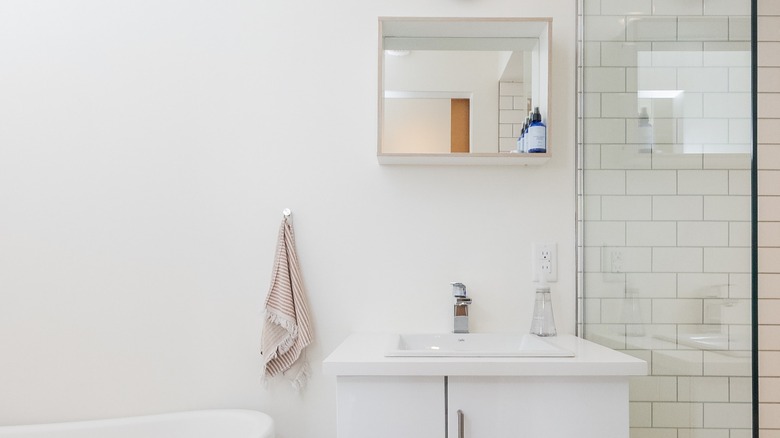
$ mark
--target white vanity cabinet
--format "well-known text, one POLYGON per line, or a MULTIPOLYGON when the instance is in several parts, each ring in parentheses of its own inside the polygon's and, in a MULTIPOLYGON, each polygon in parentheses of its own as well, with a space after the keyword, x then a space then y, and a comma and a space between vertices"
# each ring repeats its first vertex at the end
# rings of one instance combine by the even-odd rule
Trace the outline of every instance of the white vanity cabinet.
POLYGON ((427 376, 338 376, 337 383, 338 438, 445 438, 445 401, 444 378, 427 376))
POLYGON ((470 438, 539 438, 604 438, 627 438, 629 430, 628 417, 628 386, 624 379, 607 378, 555 377, 448 377, 448 436, 470 438))
POLYGON ((644 361, 569 335, 558 336, 554 343, 575 353, 574 357, 523 358, 495 357, 384 357, 387 338, 380 335, 352 335, 323 362, 323 373, 336 375, 337 391, 338 438, 597 438, 628 438, 628 384, 630 376, 646 374, 647 368, 644 361))

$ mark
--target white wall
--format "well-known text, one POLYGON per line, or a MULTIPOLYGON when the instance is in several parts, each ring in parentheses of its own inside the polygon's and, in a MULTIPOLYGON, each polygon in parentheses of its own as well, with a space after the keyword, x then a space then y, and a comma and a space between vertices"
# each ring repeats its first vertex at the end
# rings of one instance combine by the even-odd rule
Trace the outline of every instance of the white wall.
POLYGON ((335 378, 321 375, 320 363, 348 334, 358 331, 446 331, 451 325, 450 281, 464 281, 473 296, 472 326, 475 331, 526 331, 531 315, 530 246, 533 241, 558 241, 561 267, 555 294, 559 332, 574 331, 574 128, 575 2, 419 0, 256 2, 241 0, 39 0, 6 0, 0 3, 0 308, 0 425, 129 415, 198 408, 237 407, 262 409, 276 417, 280 437, 335 436, 335 378), (382 167, 376 161, 377 16, 552 16, 554 20, 554 112, 550 118, 554 158, 543 167, 382 167), (283 382, 261 385, 259 350, 262 304, 268 287, 277 230, 284 207, 293 209, 300 257, 317 332, 309 357, 315 373, 308 389, 298 396, 283 382))

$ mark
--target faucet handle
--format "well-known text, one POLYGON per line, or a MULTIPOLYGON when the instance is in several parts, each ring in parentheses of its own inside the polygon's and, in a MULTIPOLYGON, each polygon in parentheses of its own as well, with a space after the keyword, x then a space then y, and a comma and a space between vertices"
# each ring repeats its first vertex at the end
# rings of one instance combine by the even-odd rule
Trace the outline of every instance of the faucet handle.
POLYGON ((466 287, 463 283, 457 282, 452 282, 451 284, 453 288, 452 290, 453 296, 458 297, 466 297, 467 291, 466 292, 466 287))

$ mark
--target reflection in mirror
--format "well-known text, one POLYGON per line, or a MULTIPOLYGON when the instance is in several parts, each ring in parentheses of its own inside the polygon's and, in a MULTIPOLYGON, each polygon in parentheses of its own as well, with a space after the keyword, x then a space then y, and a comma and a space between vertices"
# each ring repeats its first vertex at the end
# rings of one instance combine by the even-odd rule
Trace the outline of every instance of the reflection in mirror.
POLYGON ((539 106, 543 119, 547 122, 548 103, 549 45, 551 26, 550 19, 510 19, 380 18, 380 34, 379 155, 408 154, 422 154, 429 155, 456 154, 508 156, 517 149, 517 138, 531 109, 539 106))
POLYGON ((396 92, 385 92, 383 151, 390 153, 454 153, 470 151, 470 115, 471 93, 431 92, 396 92))

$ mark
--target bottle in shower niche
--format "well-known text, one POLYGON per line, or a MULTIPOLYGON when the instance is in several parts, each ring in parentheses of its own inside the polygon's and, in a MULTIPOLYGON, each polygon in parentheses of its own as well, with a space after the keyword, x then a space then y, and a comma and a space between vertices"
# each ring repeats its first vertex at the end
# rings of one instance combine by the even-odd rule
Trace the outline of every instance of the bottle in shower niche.
POLYGON ((653 127, 650 123, 649 115, 646 107, 642 107, 638 119, 637 133, 639 145, 639 152, 644 153, 651 153, 653 148, 653 127))
POLYGON ((541 337, 556 336, 557 334, 554 318, 550 292, 550 288, 545 283, 536 288, 534 312, 533 314, 530 333, 541 337))
POLYGON ((542 118, 539 111, 539 107, 535 107, 528 130, 527 149, 527 153, 546 153, 546 125, 542 122, 542 118))

